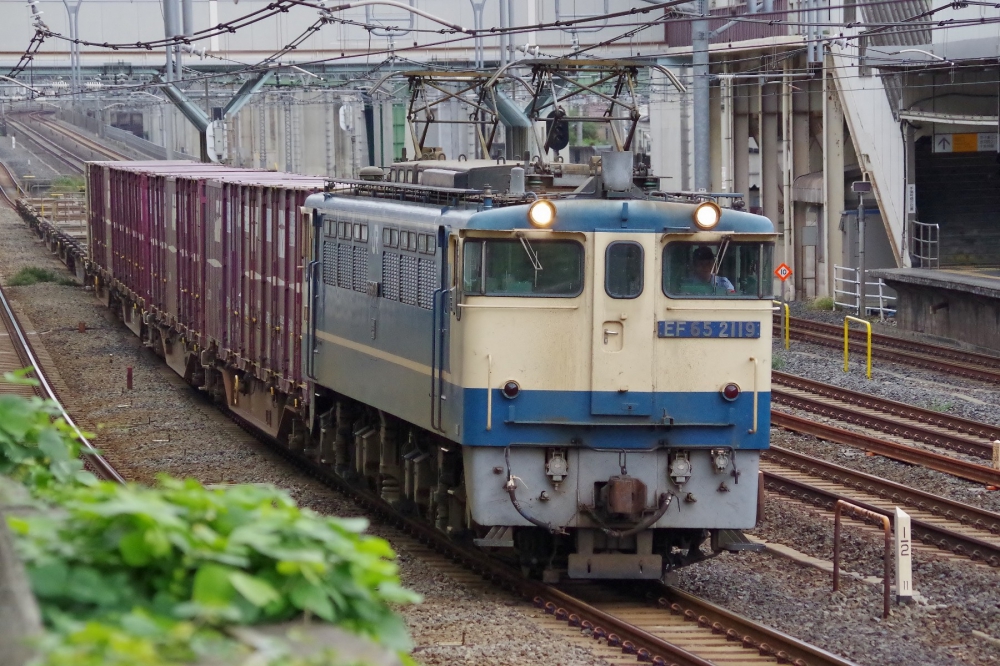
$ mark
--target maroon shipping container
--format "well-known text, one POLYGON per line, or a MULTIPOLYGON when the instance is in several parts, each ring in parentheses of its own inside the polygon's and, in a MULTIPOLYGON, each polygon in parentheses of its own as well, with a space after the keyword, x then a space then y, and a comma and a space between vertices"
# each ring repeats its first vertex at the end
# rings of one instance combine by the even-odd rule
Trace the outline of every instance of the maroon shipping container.
POLYGON ((126 322, 139 334, 142 325, 127 310, 124 300, 164 331, 162 344, 169 364, 182 374, 190 371, 190 357, 171 358, 176 351, 172 336, 177 335, 189 357, 193 350, 212 349, 225 364, 249 373, 287 393, 302 382, 301 361, 303 274, 306 250, 300 208, 308 195, 323 188, 324 179, 293 174, 239 169, 191 162, 88 163, 90 257, 99 277, 119 294, 126 322))
POLYGON ((230 174, 206 183, 208 208, 214 211, 206 245, 206 298, 213 299, 206 309, 206 332, 238 369, 250 371, 262 381, 278 380, 280 390, 286 392, 302 381, 300 367, 302 327, 302 284, 306 249, 302 244, 305 235, 299 209, 309 194, 322 188, 323 179, 270 172, 251 172, 247 174, 230 174))

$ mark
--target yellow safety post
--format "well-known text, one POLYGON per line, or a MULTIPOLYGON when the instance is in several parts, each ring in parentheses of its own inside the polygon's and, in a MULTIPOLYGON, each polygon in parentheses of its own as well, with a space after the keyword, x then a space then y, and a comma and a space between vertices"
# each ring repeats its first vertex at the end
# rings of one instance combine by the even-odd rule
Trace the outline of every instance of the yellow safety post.
POLYGON ((844 373, 848 372, 849 368, 848 360, 849 348, 849 322, 853 321, 861 323, 865 325, 867 330, 867 378, 871 380, 872 372, 872 334, 871 323, 863 319, 851 316, 845 316, 844 323, 844 373))
POLYGON ((788 304, 773 299, 774 304, 780 307, 783 306, 784 310, 784 346, 787 351, 790 347, 790 308, 788 304))

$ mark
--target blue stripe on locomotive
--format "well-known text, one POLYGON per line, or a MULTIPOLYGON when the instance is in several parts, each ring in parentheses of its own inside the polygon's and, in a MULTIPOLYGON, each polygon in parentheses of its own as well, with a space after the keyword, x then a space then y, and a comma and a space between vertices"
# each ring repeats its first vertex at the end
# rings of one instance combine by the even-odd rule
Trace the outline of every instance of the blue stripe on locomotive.
MULTIPOLYGON (((573 231, 586 232, 614 230, 618 231, 660 233, 689 233, 699 231, 694 225, 692 215, 695 207, 688 203, 683 203, 646 200, 558 200, 555 227, 560 231, 573 231)), ((468 228, 490 230, 525 229, 533 228, 527 220, 527 205, 484 210, 468 218, 468 228)), ((734 232, 750 234, 774 234, 774 226, 768 218, 733 209, 723 209, 721 219, 712 232, 734 232)))
MULTIPOLYGON (((754 402, 752 393, 744 393, 732 402, 725 401, 718 392, 659 392, 645 395, 653 400, 653 416, 594 417, 591 413, 592 391, 566 391, 522 390, 513 401, 504 397, 499 389, 493 388, 491 429, 486 431, 487 389, 464 389, 464 444, 478 446, 504 446, 508 443, 529 444, 567 444, 576 439, 581 445, 599 449, 650 449, 663 444, 675 446, 723 446, 744 449, 764 449, 768 447, 770 419, 770 392, 758 393, 757 430, 752 435, 754 402)), ((615 397, 615 392, 601 393, 600 397, 615 397)))
MULTIPOLYGON (((491 430, 486 430, 487 389, 463 388, 444 381, 443 436, 469 446, 505 446, 510 443, 527 444, 569 445, 573 439, 590 448, 650 449, 663 444, 675 446, 724 446, 742 449, 767 449, 770 420, 770 392, 758 393, 756 433, 747 432, 753 427, 753 393, 746 392, 730 403, 717 392, 658 392, 634 397, 652 399, 652 416, 595 416, 591 414, 592 392, 584 391, 523 390, 515 400, 506 399, 498 388, 493 388, 491 430)), ((320 346, 324 362, 318 372, 325 385, 430 430, 430 367, 425 371, 404 365, 407 359, 394 359, 372 347, 327 341, 337 349, 320 346)), ((611 398, 618 394, 603 391, 601 397, 611 398)))

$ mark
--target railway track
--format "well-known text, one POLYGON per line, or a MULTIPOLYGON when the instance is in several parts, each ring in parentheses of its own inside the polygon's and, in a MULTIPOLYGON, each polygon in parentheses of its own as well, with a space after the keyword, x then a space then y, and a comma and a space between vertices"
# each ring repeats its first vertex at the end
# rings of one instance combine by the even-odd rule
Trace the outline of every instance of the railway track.
POLYGON ((83 174, 85 162, 92 159, 93 152, 108 160, 129 160, 130 158, 104 146, 80 133, 63 126, 38 114, 28 114, 24 119, 8 117, 8 124, 46 153, 67 167, 75 174, 83 174), (59 134, 74 142, 78 148, 82 148, 91 153, 83 156, 65 148, 37 128, 32 126, 33 122, 53 132, 59 134))
POLYGON ((18 386, 12 387, 7 384, 0 384, 0 392, 7 388, 24 396, 23 389, 31 389, 32 394, 51 400, 56 404, 60 415, 74 431, 83 447, 83 454, 85 466, 101 479, 124 484, 125 480, 98 452, 82 433, 61 403, 57 394, 49 382, 31 346, 28 333, 24 330, 17 318, 2 288, 0 288, 0 320, 2 320, 4 334, 0 339, 0 360, 0 366, 6 371, 10 360, 16 359, 14 369, 29 367, 33 369, 30 376, 38 381, 39 386, 33 387, 18 386))
MULTIPOLYGON (((692 652, 712 664, 739 664, 743 665, 783 663, 790 664, 846 664, 850 662, 828 652, 802 642, 781 632, 749 622, 745 618, 681 590, 668 586, 649 589, 633 584, 605 584, 583 581, 564 583, 561 589, 607 614, 643 628, 651 634, 662 637, 692 652)), ((568 623, 570 631, 580 623, 568 623)), ((622 642, 610 640, 609 645, 622 642)), ((557 608, 554 619, 559 620, 557 608)))
MULTIPOLYGON (((1000 514, 995 513, 859 472, 816 458, 772 445, 763 455, 761 465, 766 489, 771 492, 810 504, 832 512, 836 501, 843 500, 893 519, 895 507, 903 508, 911 515, 913 536, 916 541, 1000 568, 1000 514)), ((812 422, 817 436, 833 441, 840 429, 815 423, 803 418, 780 414, 771 422, 780 427, 808 428, 812 422)))
POLYGON ((83 174, 84 164, 85 160, 69 152, 25 123, 8 117, 8 124, 11 128, 16 130, 45 153, 67 167, 73 173, 83 174))
MULTIPOLYGON (((965 378, 991 382, 1000 382, 1000 357, 965 351, 949 347, 899 338, 882 334, 872 333, 872 357, 896 362, 913 367, 943 372, 965 378)), ((843 348, 843 327, 838 325, 793 317, 790 321, 791 338, 837 348, 843 348)), ((850 351, 863 353, 865 349, 865 335, 863 331, 852 329, 849 335, 850 351)), ((780 329, 780 321, 775 317, 774 324, 775 336, 780 329)))
POLYGON ((66 137, 71 139, 80 146, 86 148, 103 156, 110 160, 127 161, 131 160, 131 158, 108 147, 93 139, 81 133, 51 119, 47 118, 41 114, 32 114, 31 118, 35 122, 44 126, 66 137))
POLYGON ((0 198, 11 208, 16 209, 16 198, 22 191, 13 174, 4 162, 0 162, 0 198))
POLYGON ((971 461, 965 460, 907 443, 905 440, 952 451, 978 459, 992 460, 993 450, 992 440, 1000 437, 1000 429, 990 425, 951 416, 775 371, 772 375, 772 399, 775 404, 802 410, 904 440, 900 442, 853 431, 827 428, 824 424, 811 420, 803 423, 790 418, 784 411, 772 410, 772 423, 841 444, 865 449, 886 457, 925 467, 987 485, 1000 485, 1000 470, 971 461))

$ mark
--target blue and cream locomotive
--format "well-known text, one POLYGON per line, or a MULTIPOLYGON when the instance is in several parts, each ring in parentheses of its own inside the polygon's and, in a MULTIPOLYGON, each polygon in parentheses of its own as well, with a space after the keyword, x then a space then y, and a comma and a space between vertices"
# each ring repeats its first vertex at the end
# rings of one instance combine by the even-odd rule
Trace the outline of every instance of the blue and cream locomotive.
POLYGON ((634 175, 631 153, 616 151, 589 165, 562 165, 541 175, 533 165, 482 160, 401 162, 358 181, 337 181, 305 202, 311 238, 304 350, 317 457, 343 474, 369 483, 386 500, 418 513, 444 530, 473 536, 478 546, 513 549, 524 568, 550 577, 562 573, 574 578, 659 578, 666 570, 701 559, 703 541, 718 551, 748 547, 739 530, 754 527, 760 512, 759 458, 769 441, 773 224, 763 217, 718 205, 712 198, 657 192, 648 177, 634 175))

